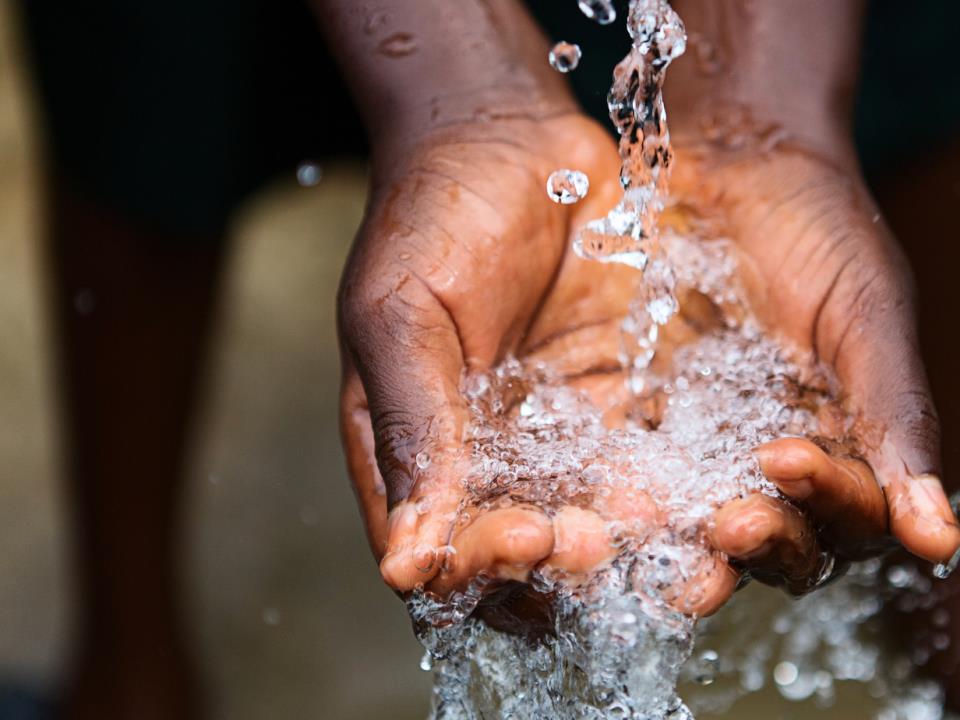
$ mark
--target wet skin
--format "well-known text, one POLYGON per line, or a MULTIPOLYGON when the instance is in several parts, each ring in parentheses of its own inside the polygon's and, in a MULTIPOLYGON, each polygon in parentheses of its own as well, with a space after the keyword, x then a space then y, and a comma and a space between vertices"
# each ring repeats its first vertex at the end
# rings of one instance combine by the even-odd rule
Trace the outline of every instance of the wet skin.
MULTIPOLYGON (((555 567, 577 575, 603 564, 614 552, 602 527, 617 512, 643 525, 658 522, 656 508, 637 497, 619 507, 567 508, 551 518, 532 507, 510 507, 473 515, 470 523, 455 523, 466 465, 461 438, 467 415, 459 387, 464 371, 489 368, 508 353, 561 363, 579 388, 599 396, 617 386, 615 352, 619 321, 636 286, 634 270, 580 260, 570 250, 571 233, 581 224, 604 213, 616 201, 618 160, 612 143, 598 127, 574 113, 538 122, 520 119, 452 126, 420 140, 379 186, 345 273, 339 304, 344 360, 342 419, 345 446, 372 547, 387 583, 400 593, 421 586, 442 596, 481 573, 502 583, 526 580, 534 567, 555 567), (552 204, 543 190, 546 177, 557 167, 581 168, 593 181, 587 200, 568 208, 552 204), (432 458, 429 467, 414 474, 414 455, 425 448, 432 458)), ((807 590, 822 569, 821 550, 826 547, 844 557, 857 557, 891 533, 911 551, 928 560, 947 560, 960 543, 960 534, 936 476, 936 427, 913 340, 910 284, 893 241, 873 219, 872 206, 855 173, 836 162, 788 149, 766 154, 737 154, 702 146, 679 149, 675 189, 689 200, 722 215, 744 255, 744 278, 766 327, 835 366, 864 438, 863 459, 830 456, 810 441, 786 438, 756 449, 762 470, 790 501, 748 496, 718 509, 708 530, 716 561, 695 581, 696 591, 677 589, 676 605, 688 613, 710 614, 730 598, 741 568, 797 592, 807 590)), ((678 321, 697 329, 689 313, 678 321)))

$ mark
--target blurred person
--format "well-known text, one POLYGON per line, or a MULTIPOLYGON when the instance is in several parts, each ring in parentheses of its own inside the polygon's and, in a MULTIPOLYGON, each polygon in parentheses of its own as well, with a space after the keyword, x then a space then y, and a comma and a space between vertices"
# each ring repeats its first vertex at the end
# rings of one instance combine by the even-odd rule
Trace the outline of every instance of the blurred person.
MULTIPOLYGON (((79 631, 62 713, 69 718, 189 718, 203 715, 200 691, 181 617, 176 558, 183 465, 232 210, 266 175, 299 159, 364 144, 339 82, 297 3, 166 3, 162 8, 115 0, 94 6, 26 2, 22 7, 48 129, 47 233, 64 402, 67 475, 75 539, 79 631)), ((382 0, 364 7, 350 0, 312 0, 321 32, 349 87, 372 152, 371 200, 340 289, 344 443, 371 544, 388 584, 401 593, 422 582, 446 590, 502 563, 529 569, 551 557, 553 526, 540 517, 492 514, 460 540, 461 575, 439 578, 418 569, 414 549, 446 529, 429 518, 402 521, 416 489, 400 461, 428 425, 455 447, 464 418, 458 387, 461 370, 488 367, 509 352, 522 354, 534 339, 570 334, 581 324, 614 321, 604 296, 592 293, 599 270, 569 254, 569 234, 616 199, 617 157, 610 137, 585 115, 567 85, 545 62, 549 44, 532 16, 514 0, 382 0), (597 182, 589 202, 561 211, 542 192, 546 175, 572 158, 597 182), (530 542, 504 546, 505 529, 526 528, 530 542)), ((721 75, 701 75, 690 58, 678 61, 666 88, 680 162, 697 157, 696 172, 677 170, 676 185, 728 215, 740 246, 752 257, 773 308, 768 324, 835 366, 854 409, 886 432, 863 463, 828 457, 811 443, 779 444, 761 457, 764 469, 789 497, 804 485, 805 516, 781 506, 756 508, 760 530, 736 547, 718 532, 716 548, 749 567, 803 581, 815 538, 853 556, 889 531, 909 550, 930 561, 946 561, 960 543, 960 534, 940 482, 939 427, 918 349, 913 289, 904 258, 863 183, 850 131, 863 2, 814 0, 798 15, 788 3, 762 5, 746 13, 738 2, 674 2, 690 31, 715 38, 729 65, 721 75), (752 158, 732 166, 700 145, 702 104, 733 101, 786 130, 808 153, 752 158), (776 244, 759 235, 760 226, 778 228, 776 244)), ((612 67, 625 49, 578 17, 612 67)), ((732 569, 713 595, 713 610, 732 593, 736 577, 732 569)), ((544 2, 531 4, 547 24, 567 22, 544 2)), ((453 494, 458 479, 440 464, 434 470, 453 494)))

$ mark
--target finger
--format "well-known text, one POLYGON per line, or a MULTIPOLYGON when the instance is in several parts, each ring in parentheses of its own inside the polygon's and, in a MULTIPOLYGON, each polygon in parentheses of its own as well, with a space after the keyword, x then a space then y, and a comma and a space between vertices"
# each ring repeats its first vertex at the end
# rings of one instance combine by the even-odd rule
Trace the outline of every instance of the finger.
POLYGON ((365 525, 368 541, 375 557, 379 561, 386 552, 387 534, 387 510, 385 485, 376 463, 375 444, 368 406, 359 378, 355 371, 345 364, 340 401, 340 429, 346 457, 348 470, 365 525))
POLYGON ((616 549, 612 544, 606 521, 598 513, 572 506, 565 506, 558 511, 553 519, 554 543, 552 552, 542 565, 543 569, 563 572, 568 577, 582 576, 603 566, 616 555, 616 549))
MULTIPOLYGON (((863 422, 862 432, 869 450, 867 458, 877 474, 887 500, 891 532, 914 554, 932 561, 947 561, 960 545, 960 531, 940 481, 940 445, 939 424, 921 360, 915 326, 911 288, 904 282, 867 277, 860 282, 837 284, 839 294, 829 305, 838 309, 823 315, 821 331, 838 338, 835 350, 837 372, 863 422)), ((883 247, 884 256, 876 260, 881 264, 904 267, 906 262, 890 240, 883 247)))
POLYGON ((699 617, 704 617, 714 614, 728 601, 736 589, 741 574, 715 552, 710 557, 692 579, 687 582, 678 598, 672 603, 681 612, 699 617))
POLYGON ((442 570, 426 589, 443 597, 456 589, 464 589, 474 579, 482 575, 493 581, 526 581, 534 567, 550 555, 554 547, 553 523, 545 514, 533 508, 517 506, 483 513, 456 534, 451 543, 452 550, 446 552, 442 570))
POLYGON ((808 439, 782 438, 758 447, 755 451, 763 474, 786 495, 808 509, 826 537, 847 555, 852 556, 883 538, 887 530, 887 506, 883 493, 866 463, 855 459, 833 458, 808 439))
POLYGON ((823 562, 813 529, 796 508, 768 496, 756 494, 726 504, 716 512, 709 533, 710 539, 716 549, 743 564, 755 578, 769 584, 782 585, 791 593, 801 594, 813 588, 819 579, 823 562))

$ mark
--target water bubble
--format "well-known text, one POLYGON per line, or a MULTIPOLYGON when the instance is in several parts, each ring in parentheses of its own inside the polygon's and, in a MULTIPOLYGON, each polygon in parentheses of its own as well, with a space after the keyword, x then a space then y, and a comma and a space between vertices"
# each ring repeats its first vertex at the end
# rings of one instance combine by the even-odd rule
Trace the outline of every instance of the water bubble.
POLYGON ((578 0, 578 4, 580 9, 584 15, 602 25, 606 25, 615 21, 617 14, 612 0, 578 0))
POLYGON ((262 620, 267 626, 276 627, 281 623, 282 615, 279 609, 275 607, 269 606, 262 609, 262 620))
POLYGON ((577 202, 587 195, 589 188, 589 179, 585 174, 579 171, 564 169, 559 169, 550 175, 547 182, 547 192, 550 199, 559 204, 572 204, 577 202))
POLYGON ((297 183, 303 187, 313 187, 319 184, 323 175, 322 167, 317 163, 313 161, 303 161, 298 166, 296 172, 297 183))
POLYGON ((397 32, 383 39, 377 46, 377 52, 388 57, 397 58, 407 56, 416 52, 418 48, 418 44, 414 35, 407 32, 397 32))
POLYGON ((893 587, 900 588, 907 588, 911 583, 913 578, 913 574, 907 567, 900 565, 894 565, 887 569, 887 580, 893 587))
POLYGON ((553 46, 549 53, 549 62, 552 67, 559 72, 566 73, 576 69, 582 56, 581 48, 577 44, 561 41, 553 46))
POLYGON ((783 661, 776 665, 773 672, 773 677, 776 683, 780 686, 787 686, 793 684, 797 679, 799 675, 798 667, 790 661, 783 661))
POLYGON ((430 652, 426 651, 422 657, 420 661, 419 666, 422 671, 428 672, 432 670, 433 666, 433 658, 430 652))
POLYGON ((431 458, 429 454, 425 451, 420 451, 416 456, 415 460, 416 464, 419 469, 424 470, 430 466, 431 462, 431 458))
POLYGON ((693 678, 694 682, 704 686, 712 684, 716 679, 719 668, 719 656, 717 652, 713 650, 704 650, 698 657, 693 678))

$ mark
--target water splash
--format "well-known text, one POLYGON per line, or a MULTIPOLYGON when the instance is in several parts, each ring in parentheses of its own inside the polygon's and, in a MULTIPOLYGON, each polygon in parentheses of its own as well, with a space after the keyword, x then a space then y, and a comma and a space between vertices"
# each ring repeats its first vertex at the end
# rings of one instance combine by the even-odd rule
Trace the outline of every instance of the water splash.
POLYGON ((662 210, 673 157, 662 90, 667 67, 686 50, 686 34, 682 21, 665 0, 633 0, 626 23, 632 39, 632 49, 614 71, 614 80, 607 99, 609 114, 620 136, 619 149, 622 164, 620 181, 624 191, 623 200, 605 217, 587 224, 575 241, 574 249, 580 256, 600 261, 625 264, 645 272, 643 295, 637 299, 624 326, 623 353, 625 365, 631 368, 636 383, 652 360, 660 329, 676 311, 674 270, 661 256, 657 225, 662 210))
POLYGON ((559 169, 550 174, 546 185, 547 193, 551 200, 559 204, 573 204, 584 198, 589 190, 589 179, 585 174, 579 171, 564 169, 559 169))
MULTIPOLYGON (((945 563, 939 563, 934 566, 933 571, 934 576, 941 580, 946 580, 952 575, 960 564, 960 548, 958 548, 950 559, 945 563)), ((955 517, 960 516, 960 492, 955 492, 950 496, 949 500, 952 511, 955 517)))

